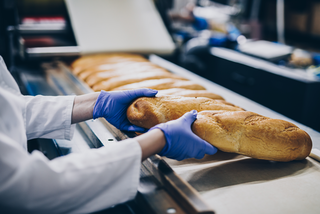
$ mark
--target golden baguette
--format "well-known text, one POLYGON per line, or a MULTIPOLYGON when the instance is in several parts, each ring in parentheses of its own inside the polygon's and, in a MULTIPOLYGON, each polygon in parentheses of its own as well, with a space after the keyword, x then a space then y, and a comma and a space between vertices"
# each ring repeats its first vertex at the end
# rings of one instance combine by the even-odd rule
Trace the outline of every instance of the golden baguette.
POLYGON ((116 77, 106 81, 103 81, 93 86, 93 90, 96 91, 104 90, 109 91, 115 88, 123 86, 128 84, 140 82, 145 80, 156 79, 168 78, 177 79, 185 79, 185 78, 172 74, 162 70, 157 70, 159 71, 134 74, 116 77))
POLYGON ((160 123, 163 123, 172 120, 177 119, 186 113, 192 110, 202 111, 203 110, 218 110, 239 111, 243 111, 243 109, 230 103, 223 101, 215 100, 208 98, 201 97, 197 98, 190 97, 170 96, 165 96, 161 97, 143 97, 136 100, 128 107, 127 112, 127 117, 130 122, 135 125, 146 128, 150 128, 160 123))
POLYGON ((125 61, 123 62, 117 62, 104 64, 92 67, 89 68, 81 72, 78 76, 81 79, 85 81, 91 76, 98 73, 105 72, 103 73, 110 72, 114 72, 120 70, 130 70, 148 66, 154 66, 152 63, 148 62, 139 62, 129 61, 125 61))
POLYGON ((79 74, 86 69, 90 68, 91 67, 103 64, 117 62, 132 61, 138 62, 149 61, 143 57, 139 55, 129 54, 125 54, 119 53, 121 54, 103 54, 91 55, 83 56, 76 60, 71 64, 71 66, 73 73, 77 75, 79 74))
POLYGON ((198 113, 197 120, 193 123, 192 128, 193 132, 200 137, 224 152, 230 152, 237 153, 259 159, 285 162, 295 160, 301 160, 307 157, 310 153, 312 146, 312 142, 310 137, 306 132, 289 122, 282 120, 268 118, 252 112, 246 111, 203 111, 198 113))
POLYGON ((143 73, 152 72, 162 71, 160 72, 169 74, 171 72, 164 70, 166 69, 159 68, 155 68, 151 66, 141 66, 139 67, 134 69, 126 68, 117 69, 112 71, 102 72, 96 73, 91 75, 85 80, 87 84, 91 87, 103 81, 106 81, 112 78, 128 75, 143 73))

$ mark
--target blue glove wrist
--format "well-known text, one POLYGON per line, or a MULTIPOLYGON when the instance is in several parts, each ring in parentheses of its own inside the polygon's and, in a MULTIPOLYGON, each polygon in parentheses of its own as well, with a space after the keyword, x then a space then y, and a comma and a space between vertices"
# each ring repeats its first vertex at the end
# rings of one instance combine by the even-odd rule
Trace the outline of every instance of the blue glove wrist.
POLYGON ((94 107, 93 114, 93 119, 95 119, 101 117, 107 117, 107 115, 104 115, 105 109, 105 107, 109 106, 108 101, 109 96, 110 98, 110 92, 102 91, 101 91, 98 97, 94 107))
POLYGON ((166 139, 170 139, 169 138, 168 134, 163 130, 165 129, 161 127, 167 125, 165 124, 159 124, 155 126, 148 130, 150 131, 155 129, 159 129, 164 133, 166 140, 166 143, 164 147, 158 154, 161 156, 166 156, 166 155, 170 149, 171 148, 171 144, 170 140, 168 140, 166 139))

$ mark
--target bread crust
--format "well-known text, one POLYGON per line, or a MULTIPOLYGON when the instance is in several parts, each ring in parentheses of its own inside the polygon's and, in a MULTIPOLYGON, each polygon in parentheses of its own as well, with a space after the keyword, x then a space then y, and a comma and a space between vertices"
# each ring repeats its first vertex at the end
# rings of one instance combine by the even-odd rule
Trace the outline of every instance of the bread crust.
POLYGON ((170 95, 188 97, 204 97, 219 100, 223 100, 225 99, 221 96, 206 90, 192 90, 180 88, 171 88, 173 89, 159 90, 157 96, 157 97, 170 95))
POLYGON ((192 110, 202 111, 203 110, 218 110, 239 111, 243 111, 243 109, 234 105, 224 101, 220 101, 202 97, 196 98, 192 97, 170 96, 164 96, 162 97, 143 97, 136 100, 131 104, 127 110, 127 117, 130 122, 135 125, 146 128, 150 128, 160 123, 163 123, 172 120, 177 119, 186 113, 192 110))
POLYGON ((225 152, 230 152, 237 153, 259 159, 285 162, 295 160, 301 160, 307 157, 310 153, 312 146, 312 142, 310 137, 307 133, 291 123, 283 120, 268 118, 252 112, 246 111, 239 111, 235 112, 225 111, 203 111, 198 113, 197 120, 193 123, 192 128, 193 132, 219 149, 225 152))
POLYGON ((165 79, 159 79, 147 80, 137 83, 130 84, 119 87, 113 89, 113 91, 130 90, 142 88, 148 88, 156 90, 160 90, 174 88, 183 88, 193 90, 204 90, 206 89, 202 86, 191 81, 185 80, 180 80, 168 78, 163 78, 165 79))

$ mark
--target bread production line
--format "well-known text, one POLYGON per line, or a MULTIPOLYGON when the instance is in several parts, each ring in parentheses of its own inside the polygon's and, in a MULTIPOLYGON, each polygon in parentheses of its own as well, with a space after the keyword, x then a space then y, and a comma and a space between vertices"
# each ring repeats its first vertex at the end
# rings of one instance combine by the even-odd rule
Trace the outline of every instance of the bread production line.
MULTIPOLYGON (((177 213, 228 213, 233 212, 248 213, 285 212, 318 211, 318 193, 319 188, 318 179, 320 174, 319 169, 319 162, 309 157, 305 160, 285 163, 265 161, 251 158, 236 154, 220 152, 213 156, 207 156, 201 160, 194 160, 176 161, 156 155, 142 163, 139 192, 136 198, 136 202, 141 209, 152 209, 146 213, 165 213, 173 210, 177 213), (294 194, 290 191, 299 186, 294 194)), ((31 94, 61 95, 89 93, 93 90, 71 73, 67 62, 60 61, 42 63, 41 71, 35 72, 24 67, 17 67, 23 83, 31 94)), ((248 110, 273 118, 283 119, 292 122, 304 130, 311 136, 313 143, 313 153, 317 153, 316 149, 320 149, 320 134, 312 129, 300 124, 231 91, 167 61, 155 55, 150 55, 150 61, 174 73, 184 77, 204 86, 208 90, 219 94, 229 101, 248 110)), ((74 139, 70 142, 63 140, 55 140, 59 154, 66 154, 72 152, 80 152, 86 149, 99 147, 113 141, 119 141, 134 136, 134 134, 121 132, 102 119, 81 122, 77 127, 74 139)))
MULTIPOLYGON (((319 161, 320 139, 320 133, 314 130, 219 85, 172 63, 157 55, 151 54, 142 54, 150 62, 174 74, 203 86, 208 91, 220 95, 227 101, 247 110, 275 119, 282 119, 293 123, 310 135, 313 143, 312 153, 304 161, 278 162, 255 159, 234 153, 219 152, 212 156, 206 156, 202 160, 190 159, 182 161, 177 161, 155 155, 144 161, 141 165, 140 182, 136 198, 132 201, 125 203, 126 213, 257 213, 319 213, 320 183, 320 165, 319 161)), ((83 54, 83 50, 79 46, 49 47, 39 47, 25 48, 17 39, 21 29, 11 29, 13 46, 18 41, 21 49, 19 54, 24 56, 25 60, 14 61, 13 71, 19 78, 21 88, 31 95, 79 95, 94 91, 87 84, 72 72, 71 63, 83 54)), ((61 140, 53 140, 55 156, 58 156, 85 151, 91 148, 98 148, 112 142, 119 141, 135 136, 135 133, 123 132, 110 125, 105 119, 96 119, 77 124, 74 137, 71 141, 61 140)), ((87 53, 93 52, 86 49, 87 53)))

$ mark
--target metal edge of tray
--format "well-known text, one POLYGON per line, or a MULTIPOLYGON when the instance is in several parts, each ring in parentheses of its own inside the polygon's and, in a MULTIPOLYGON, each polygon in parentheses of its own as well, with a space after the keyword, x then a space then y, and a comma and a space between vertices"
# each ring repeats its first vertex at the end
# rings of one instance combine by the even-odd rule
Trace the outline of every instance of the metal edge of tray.
MULTIPOLYGON (((179 204, 187 213, 202 214, 213 214, 214 212, 204 201, 201 197, 199 193, 189 184, 185 181, 177 174, 173 170, 160 156, 154 155, 149 158, 142 163, 143 167, 149 171, 157 180, 170 194, 179 204)), ((78 89, 73 89, 78 95, 93 92, 85 83, 73 75, 69 68, 64 62, 60 61, 53 62, 53 67, 48 69, 58 69, 61 73, 58 75, 65 75, 74 85, 78 89)), ((117 140, 124 140, 129 138, 128 134, 119 130, 113 126, 103 119, 99 119, 102 124, 112 133, 117 140)), ((105 144, 97 137, 98 135, 94 129, 90 125, 86 120, 85 126, 81 127, 87 133, 90 140, 94 142, 99 140, 101 144, 105 144)), ((59 87, 63 88, 60 81, 55 81, 55 84, 60 85, 59 87)), ((52 73, 53 77, 51 78, 55 79, 53 71, 52 73)), ((64 92, 66 95, 71 93, 64 92)))
POLYGON ((76 56, 80 56, 81 51, 79 47, 77 46, 59 46, 55 47, 42 47, 26 48, 25 52, 28 59, 36 59, 50 57, 73 56, 78 57, 76 56))
POLYGON ((144 162, 144 166, 148 168, 157 179, 159 181, 165 186, 170 193, 178 202, 178 203, 183 205, 183 207, 191 213, 212 214, 214 213, 210 207, 204 202, 200 195, 189 183, 184 180, 177 174, 174 171, 160 156, 154 155, 149 158, 144 162))

